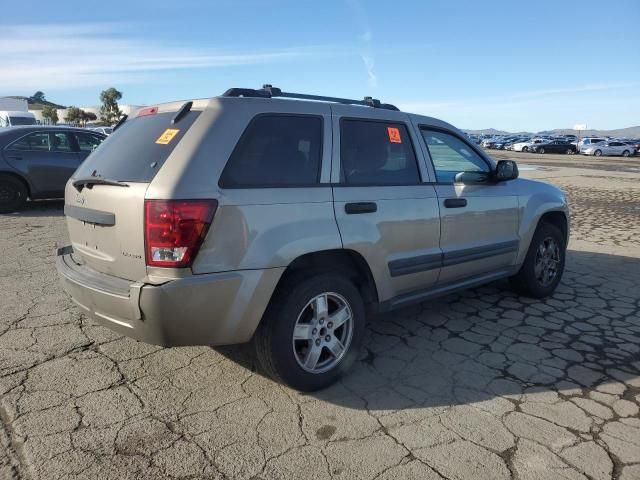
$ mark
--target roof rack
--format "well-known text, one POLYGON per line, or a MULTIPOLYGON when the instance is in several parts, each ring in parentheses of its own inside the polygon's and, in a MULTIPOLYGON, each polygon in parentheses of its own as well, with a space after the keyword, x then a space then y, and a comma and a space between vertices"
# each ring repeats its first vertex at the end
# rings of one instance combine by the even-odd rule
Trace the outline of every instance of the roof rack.
POLYGON ((363 100, 357 100, 335 97, 322 96, 297 93, 285 92, 266 83, 261 89, 237 88, 231 88, 224 92, 223 96, 228 97, 241 97, 268 98, 279 97, 306 100, 313 100, 331 102, 352 105, 358 105, 397 111, 400 111, 397 107, 391 104, 381 103, 380 100, 365 96, 363 100))

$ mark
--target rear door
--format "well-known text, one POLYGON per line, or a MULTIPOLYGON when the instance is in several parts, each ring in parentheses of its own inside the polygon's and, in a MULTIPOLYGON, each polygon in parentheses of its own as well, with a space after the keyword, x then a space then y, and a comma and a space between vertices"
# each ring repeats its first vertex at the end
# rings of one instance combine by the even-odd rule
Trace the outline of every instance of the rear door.
POLYGON ((436 192, 429 179, 408 115, 400 112, 378 109, 358 109, 333 105, 333 134, 334 142, 332 176, 335 214, 344 247, 358 252, 369 264, 378 289, 379 300, 383 301, 403 294, 433 286, 437 281, 440 268, 441 254, 439 246, 440 222, 436 192))
POLYGON ((443 252, 443 265, 438 282, 441 286, 481 275, 506 271, 515 261, 519 243, 518 226, 519 220, 517 191, 514 182, 488 183, 474 183, 474 179, 489 173, 492 165, 461 136, 456 132, 444 128, 420 125, 421 139, 431 160, 437 180, 436 189, 440 209, 441 223, 440 246, 443 252), (462 180, 458 173, 464 173, 462 180))
POLYGON ((105 137, 86 132, 73 132, 77 145, 78 155, 80 162, 84 161, 88 156, 91 153, 101 144, 105 137))
POLYGON ((201 114, 200 110, 191 110, 176 123, 171 122, 181 104, 171 104, 160 108, 156 107, 143 110, 143 114, 128 120, 94 151, 78 169, 66 187, 65 200, 65 210, 70 238, 74 249, 90 267, 100 272, 131 280, 140 280, 146 276, 146 264, 144 246, 144 201, 147 188, 160 169, 168 162, 177 145, 181 143, 194 123, 201 114), (121 182, 127 186, 93 185, 80 188, 73 187, 73 180, 97 177, 121 182))

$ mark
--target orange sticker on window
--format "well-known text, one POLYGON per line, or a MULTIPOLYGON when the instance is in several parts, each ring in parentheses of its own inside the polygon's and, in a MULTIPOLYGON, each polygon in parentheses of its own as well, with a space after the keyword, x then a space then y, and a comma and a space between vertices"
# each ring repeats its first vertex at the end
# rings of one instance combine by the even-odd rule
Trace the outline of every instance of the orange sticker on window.
POLYGON ((388 132, 389 140, 392 143, 402 143, 402 142, 399 129, 394 127, 389 127, 387 128, 388 132))
POLYGON ((160 144, 165 145, 169 144, 173 139, 179 132, 179 129, 166 129, 162 134, 155 142, 156 144, 160 144))

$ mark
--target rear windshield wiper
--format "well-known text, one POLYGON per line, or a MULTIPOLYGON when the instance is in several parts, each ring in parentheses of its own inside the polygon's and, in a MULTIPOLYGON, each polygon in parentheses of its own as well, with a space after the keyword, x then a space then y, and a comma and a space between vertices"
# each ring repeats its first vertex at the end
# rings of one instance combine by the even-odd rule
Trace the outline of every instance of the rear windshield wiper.
POLYGON ((101 177, 93 176, 91 177, 81 178, 73 181, 72 185, 80 192, 81 192, 84 187, 90 188, 94 185, 105 185, 125 187, 129 187, 128 184, 120 181, 107 179, 101 177))
POLYGON ((124 114, 120 119, 113 127, 112 133, 113 132, 114 132, 127 120, 128 116, 128 115, 124 114))

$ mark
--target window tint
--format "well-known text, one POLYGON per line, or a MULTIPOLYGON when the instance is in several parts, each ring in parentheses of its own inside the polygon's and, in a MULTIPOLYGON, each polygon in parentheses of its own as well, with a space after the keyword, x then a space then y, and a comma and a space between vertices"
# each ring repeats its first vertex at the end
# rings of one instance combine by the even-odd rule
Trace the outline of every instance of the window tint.
POLYGON ((318 183, 321 162, 322 140, 322 118, 311 116, 276 115, 261 115, 253 119, 241 137, 221 175, 220 184, 223 188, 304 186, 318 183))
POLYGON ((490 172, 488 164, 467 144, 457 137, 453 135, 439 131, 422 129, 422 134, 427 145, 436 171, 437 182, 446 183, 453 183, 455 179, 456 174, 463 172, 490 172))
POLYGON ((12 144, 8 149, 15 150, 26 150, 45 151, 49 151, 49 132, 37 132, 28 135, 20 139, 12 144))
POLYGON ((72 149, 69 136, 63 132, 56 132, 51 134, 52 140, 52 151, 64 152, 68 152, 72 151, 72 149))
POLYGON ((128 182, 150 182, 163 165, 176 146, 181 140, 200 114, 201 112, 192 110, 183 117, 175 125, 170 122, 177 112, 166 112, 138 117, 130 118, 101 144, 80 166, 75 174, 77 178, 91 176, 93 172, 108 179, 128 182), (166 135, 169 129, 173 135, 168 143, 160 138, 166 135))
POLYGON ((102 138, 97 136, 86 133, 79 133, 74 133, 74 134, 78 143, 80 151, 87 152, 91 152, 97 148, 100 144, 102 142, 102 138))
POLYGON ((355 120, 342 120, 341 125, 341 173, 344 183, 352 185, 414 185, 420 183, 420 178, 414 151, 406 126, 401 124, 355 120))

